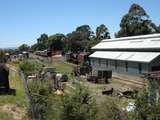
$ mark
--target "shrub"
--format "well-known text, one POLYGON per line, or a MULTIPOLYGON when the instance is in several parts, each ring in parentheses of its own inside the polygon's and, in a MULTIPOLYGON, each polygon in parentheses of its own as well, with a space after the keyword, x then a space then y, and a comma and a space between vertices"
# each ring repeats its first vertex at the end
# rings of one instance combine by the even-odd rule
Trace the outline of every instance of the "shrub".
POLYGON ((81 86, 77 87, 76 91, 70 96, 66 96, 63 101, 63 106, 61 107, 63 107, 61 116, 61 120, 96 120, 96 116, 98 114, 96 114, 97 112, 95 103, 92 97, 91 97, 89 92, 88 89, 80 85, 81 86))
POLYGON ((136 107, 135 112, 135 118, 133 119, 138 120, 136 119, 141 120, 158 120, 160 117, 160 101, 155 102, 151 101, 150 101, 148 92, 146 90, 142 90, 139 94, 137 98, 135 103, 136 107))
POLYGON ((42 65, 35 61, 31 61, 27 60, 22 62, 21 62, 19 66, 20 69, 24 72, 25 76, 25 77, 32 73, 36 73, 42 70, 42 65))
POLYGON ((43 114, 46 113, 49 107, 50 102, 49 98, 49 94, 50 96, 52 92, 51 82, 49 81, 32 81, 30 82, 29 83, 29 90, 32 97, 31 102, 31 104, 33 108, 34 112, 34 116, 39 119, 43 119, 43 114))
POLYGON ((126 112, 122 110, 120 106, 119 105, 119 101, 117 101, 117 99, 107 97, 107 99, 101 103, 99 107, 98 120, 108 120, 106 119, 113 120, 128 120, 126 114, 126 112))

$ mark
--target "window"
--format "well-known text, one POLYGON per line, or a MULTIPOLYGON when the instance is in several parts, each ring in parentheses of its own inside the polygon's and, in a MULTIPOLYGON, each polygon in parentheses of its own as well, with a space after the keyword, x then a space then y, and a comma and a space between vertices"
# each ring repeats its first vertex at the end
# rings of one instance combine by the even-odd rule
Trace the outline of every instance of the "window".
POLYGON ((108 67, 108 60, 106 60, 106 67, 108 67))
POLYGON ((117 61, 115 59, 115 69, 117 69, 117 61))
POLYGON ((125 62, 126 72, 128 72, 128 62, 125 62))
POLYGON ((99 78, 103 78, 103 71, 98 71, 98 76, 99 78))
POLYGON ((138 64, 139 72, 140 74, 142 71, 142 67, 141 63, 138 64))
POLYGON ((101 66, 101 59, 98 59, 99 66, 101 66))
POLYGON ((92 65, 95 65, 95 59, 92 59, 92 65))

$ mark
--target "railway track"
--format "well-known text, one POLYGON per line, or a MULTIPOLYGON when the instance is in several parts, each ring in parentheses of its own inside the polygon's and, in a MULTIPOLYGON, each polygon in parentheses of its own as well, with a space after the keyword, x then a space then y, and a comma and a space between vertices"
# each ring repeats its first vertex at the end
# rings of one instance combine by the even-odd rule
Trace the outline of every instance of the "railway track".
POLYGON ((140 88, 142 88, 147 87, 148 83, 148 82, 144 80, 142 81, 135 80, 122 78, 117 77, 113 77, 112 80, 118 82, 128 85, 134 86, 140 88))

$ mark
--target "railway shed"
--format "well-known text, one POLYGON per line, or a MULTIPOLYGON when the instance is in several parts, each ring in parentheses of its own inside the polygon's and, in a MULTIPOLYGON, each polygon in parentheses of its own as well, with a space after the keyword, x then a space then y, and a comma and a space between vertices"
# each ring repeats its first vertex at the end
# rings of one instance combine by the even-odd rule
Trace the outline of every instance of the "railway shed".
POLYGON ((97 74, 99 70, 111 70, 114 74, 122 77, 122 79, 125 78, 137 80, 141 79, 142 72, 143 73, 155 71, 159 71, 160 69, 160 34, 151 34, 149 35, 144 35, 128 37, 116 38, 103 40, 91 49, 95 52, 89 56, 91 60, 92 70, 93 68, 93 74, 97 74))

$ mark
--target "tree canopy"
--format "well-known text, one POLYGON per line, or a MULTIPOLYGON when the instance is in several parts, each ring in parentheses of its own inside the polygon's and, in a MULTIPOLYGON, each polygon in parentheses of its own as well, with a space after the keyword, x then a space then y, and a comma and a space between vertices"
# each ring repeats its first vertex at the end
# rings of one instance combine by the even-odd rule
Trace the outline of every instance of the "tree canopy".
POLYGON ((149 15, 146 12, 140 5, 136 4, 132 4, 127 14, 125 14, 122 18, 120 25, 120 30, 114 35, 117 37, 122 37, 138 35, 142 35, 154 33, 159 32, 156 25, 149 19, 149 15))
POLYGON ((137 120, 155 120, 159 118, 160 111, 159 107, 160 109, 160 101, 154 102, 150 101, 149 94, 151 93, 147 92, 149 91, 144 90, 140 91, 140 92, 137 97, 135 103, 134 119, 137 120))
MULTIPOLYGON (((75 52, 90 51, 91 46, 92 47, 104 39, 109 39, 111 38, 110 35, 108 28, 103 24, 101 24, 96 28, 95 33, 94 33, 89 25, 84 24, 77 27, 76 29, 69 33, 65 35, 61 33, 57 33, 50 36, 49 36, 45 33, 41 34, 39 38, 37 39, 37 43, 31 46, 31 50, 35 51, 36 50, 44 50, 49 49, 53 51, 57 50, 61 50, 65 52, 72 51, 70 52, 75 52)), ((116 34, 115 32, 115 37, 125 37, 129 36, 142 35, 156 33, 160 33, 160 25, 158 26, 154 23, 152 21, 146 11, 140 5, 136 4, 132 4, 130 8, 126 14, 122 17, 120 24, 120 29, 116 34)), ((22 48, 25 46, 21 46, 22 48)))
POLYGON ((43 44, 47 43, 48 37, 48 35, 44 33, 43 34, 42 33, 38 39, 37 38, 37 43, 42 43, 43 44))
POLYGON ((37 40, 36 50, 43 50, 47 49, 48 35, 44 33, 42 34, 41 34, 39 38, 37 40))
POLYGON ((83 25, 78 27, 77 26, 76 30, 71 33, 67 34, 68 47, 70 47, 70 50, 74 52, 83 51, 86 49, 87 49, 88 45, 87 47, 89 41, 93 34, 93 32, 90 27, 89 25, 83 25))
POLYGON ((61 120, 95 120, 97 116, 96 103, 94 102, 94 98, 91 97, 90 93, 87 88, 81 85, 79 85, 76 89, 76 91, 72 94, 74 95, 67 96, 63 99, 63 103, 61 116, 61 120))
POLYGON ((0 56, 4 56, 5 54, 4 50, 0 49, 0 56))
POLYGON ((60 33, 56 33, 58 34, 55 34, 49 37, 48 40, 48 45, 50 50, 54 51, 59 50, 63 50, 64 46, 65 35, 60 33))
POLYGON ((102 24, 96 28, 96 37, 98 41, 100 41, 104 39, 109 39, 110 37, 110 33, 108 32, 108 28, 103 24, 102 24))
POLYGON ((69 52, 67 51, 76 52, 89 51, 91 47, 92 47, 102 40, 102 39, 106 39, 110 38, 110 33, 108 32, 108 28, 103 24, 102 24, 96 28, 96 29, 95 35, 89 25, 83 25, 79 26, 73 31, 65 35, 62 33, 57 33, 50 36, 49 36, 45 33, 41 34, 39 38, 37 38, 37 43, 32 45, 31 48, 31 50, 35 51, 36 50, 45 50, 47 49, 53 51, 60 50, 64 52, 69 52))
POLYGON ((30 47, 26 44, 23 44, 17 48, 21 51, 28 51, 30 47))

